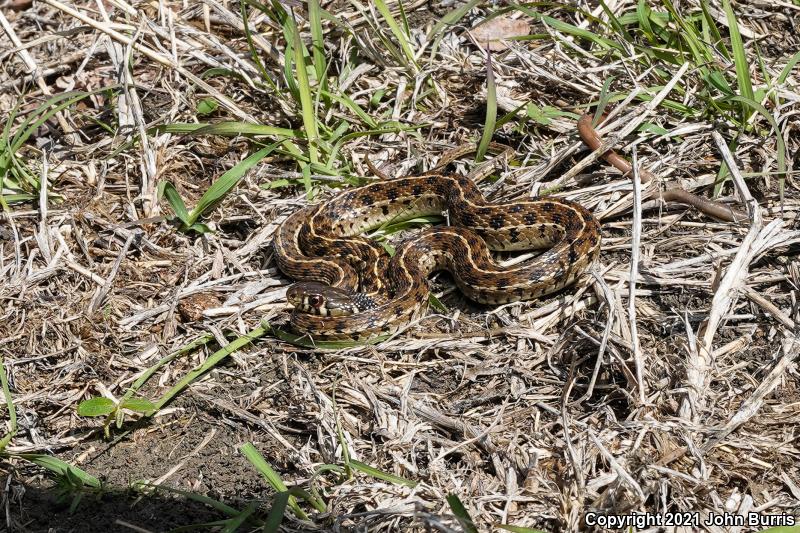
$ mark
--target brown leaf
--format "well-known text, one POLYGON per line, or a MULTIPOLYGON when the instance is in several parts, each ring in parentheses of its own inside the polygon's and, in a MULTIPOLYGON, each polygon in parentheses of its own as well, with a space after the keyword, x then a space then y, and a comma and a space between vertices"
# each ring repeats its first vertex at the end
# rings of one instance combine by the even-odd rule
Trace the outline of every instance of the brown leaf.
POLYGON ((475 44, 483 48, 487 48, 492 51, 502 51, 508 49, 509 45, 506 40, 511 37, 527 35, 530 33, 530 25, 528 21, 524 19, 512 19, 505 16, 501 16, 490 20, 475 27, 468 32, 475 44))

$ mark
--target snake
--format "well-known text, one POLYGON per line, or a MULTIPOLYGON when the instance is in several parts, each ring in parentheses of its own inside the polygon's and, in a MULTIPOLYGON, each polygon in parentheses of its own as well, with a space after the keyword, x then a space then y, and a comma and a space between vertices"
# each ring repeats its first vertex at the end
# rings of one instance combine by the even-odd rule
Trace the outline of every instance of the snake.
POLYGON ((430 292, 428 277, 436 271, 447 270, 463 294, 477 303, 494 305, 538 298, 563 289, 580 277, 598 257, 601 243, 601 225, 591 212, 576 202, 554 197, 539 197, 503 203, 488 202, 472 179, 456 174, 432 173, 375 181, 361 187, 345 190, 325 201, 296 210, 277 227, 273 240, 274 255, 280 271, 297 281, 286 290, 287 301, 294 308, 290 320, 291 329, 316 341, 362 341, 392 335, 425 313, 430 292), (448 225, 428 227, 400 243, 391 257, 383 245, 363 235, 406 220, 444 214, 448 225), (535 258, 504 267, 494 260, 492 252, 521 251, 542 250, 535 258))

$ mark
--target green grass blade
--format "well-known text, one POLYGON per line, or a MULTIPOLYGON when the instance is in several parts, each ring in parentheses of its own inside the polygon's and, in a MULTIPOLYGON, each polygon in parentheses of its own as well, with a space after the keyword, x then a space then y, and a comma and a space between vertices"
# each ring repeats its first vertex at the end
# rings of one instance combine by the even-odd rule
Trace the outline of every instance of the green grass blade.
POLYGON ((466 533, 479 533, 479 531, 463 504, 456 494, 449 494, 446 499, 454 515, 466 533))
POLYGON ((316 114, 307 70, 303 50, 303 46, 296 23, 293 17, 287 17, 285 25, 292 37, 294 63, 303 122, 307 137, 309 158, 312 163, 319 163, 317 143, 319 139, 316 114))
POLYGON ((156 413, 174 397, 190 384, 214 367, 227 357, 232 353, 266 334, 267 330, 262 327, 257 327, 246 334, 238 337, 206 359, 203 364, 193 370, 184 377, 157 401, 153 403, 154 410, 152 414, 156 413))
POLYGON ((429 40, 435 36, 438 36, 441 31, 447 27, 457 24, 468 12, 481 3, 482 0, 471 0, 461 5, 444 15, 429 31, 426 38, 429 40))
POLYGON ((312 43, 312 53, 314 70, 316 74, 316 78, 320 88, 326 88, 326 81, 327 63, 324 51, 324 35, 321 20, 321 9, 319 0, 308 0, 309 23, 311 31, 312 43))
POLYGON ((598 100, 598 104, 593 119, 593 124, 597 125, 601 116, 605 113, 606 108, 613 95, 610 90, 612 84, 615 78, 613 75, 609 75, 604 81, 598 100))
POLYGON ((490 52, 487 47, 486 54, 487 97, 486 102, 486 117, 481 139, 477 148, 475 161, 478 163, 482 161, 487 151, 492 138, 494 134, 497 115, 497 105, 496 86, 494 77, 493 66, 490 52))
POLYGON ((101 483, 97 478, 77 467, 69 464, 53 456, 41 454, 24 454, 14 454, 14 457, 23 459, 39 466, 57 475, 79 480, 84 485, 96 489, 101 489, 101 483))
POLYGON ((788 77, 792 70, 797 64, 800 60, 800 52, 797 52, 789 59, 786 65, 782 70, 780 74, 777 79, 777 84, 781 85, 785 83, 788 77))
POLYGON ((374 0, 374 5, 387 23, 396 40, 399 44, 410 66, 412 66, 415 73, 419 71, 419 66, 415 59, 415 55, 407 35, 400 27, 398 23, 391 13, 384 0, 374 0))
POLYGON ((541 21, 555 30, 593 42, 605 50, 612 49, 619 51, 624 51, 622 45, 611 40, 599 36, 589 31, 548 16, 542 15, 541 21))
POLYGON ((100 91, 84 92, 79 90, 63 93, 48 99, 35 111, 30 113, 12 134, 13 122, 18 113, 19 103, 14 107, 9 115, 5 120, 0 147, 0 205, 4 211, 8 211, 7 195, 2 194, 7 187, 15 194, 26 193, 25 184, 39 193, 39 181, 34 174, 30 172, 25 164, 16 157, 16 153, 29 138, 36 132, 38 128, 53 116, 64 109, 85 98, 100 91), (8 174, 13 174, 15 179, 9 179, 8 174))
MULTIPOLYGON (((335 101, 345 107, 349 109, 356 115, 369 127, 376 130, 379 126, 372 117, 368 114, 354 101, 348 96, 344 94, 339 95, 331 93, 327 91, 322 91, 322 93, 325 97, 335 101)), ((330 138, 328 142, 333 142, 330 138)))
POLYGON ((754 94, 749 69, 749 65, 741 36, 739 30, 738 23, 729 0, 723 0, 722 2, 729 28, 732 50, 738 85, 741 96, 754 101, 754 94))
POLYGON ((376 337, 362 341, 316 341, 312 339, 307 335, 298 335, 285 330, 267 325, 272 335, 281 340, 288 343, 305 348, 321 350, 339 350, 343 349, 377 344, 385 340, 390 337, 386 335, 376 337))
MULTIPOLYGON (((126 392, 120 399, 120 404, 123 404, 130 400, 149 379, 158 370, 181 355, 193 352, 196 349, 207 344, 215 338, 213 334, 207 334, 201 336, 188 344, 167 355, 143 372, 135 382, 130 386, 126 392)), ((155 409, 154 404, 151 408, 155 409)))
POLYGON ((482 0, 469 0, 469 1, 447 13, 431 28, 427 34, 426 38, 429 43, 433 38, 429 56, 431 60, 435 57, 440 43, 445 34, 444 29, 448 27, 456 25, 471 9, 482 3, 482 0))
POLYGON ((776 135, 776 141, 777 145, 776 154, 777 168, 779 175, 778 179, 779 187, 779 199, 783 204, 785 180, 787 171, 786 158, 786 145, 782 133, 774 116, 761 104, 752 100, 739 95, 734 95, 726 98, 723 100, 739 102, 749 107, 763 116, 770 124, 776 135))
POLYGON ((300 102, 300 93, 297 82, 293 74, 295 62, 294 59, 294 43, 291 37, 291 32, 287 29, 287 22, 284 26, 284 31, 287 35, 287 43, 284 58, 283 73, 285 82, 289 93, 295 102, 300 102))
POLYGON ((74 91, 55 96, 47 100, 41 105, 37 111, 32 114, 22 123, 13 136, 10 143, 10 148, 12 153, 16 152, 39 127, 57 113, 94 93, 79 91, 74 91))
POLYGON ((9 413, 9 420, 10 426, 9 433, 0 440, 0 452, 2 452, 16 433, 17 431, 17 421, 15 408, 11 394, 5 369, 4 358, 0 355, 0 384, 2 388, 5 403, 9 413))
POLYGON ((624 26, 620 23, 618 19, 614 13, 608 6, 604 0, 600 0, 600 5, 604 12, 608 18, 612 28, 615 33, 623 37, 625 41, 631 42, 633 39, 624 26))
POLYGON ((727 59, 731 60, 730 55, 724 45, 721 33, 720 33, 715 20, 709 9, 708 0, 701 0, 700 5, 702 12, 703 28, 705 35, 706 42, 717 44, 719 52, 727 59))
POLYGON ((177 217, 185 227, 191 226, 189 219, 189 213, 183 200, 174 185, 170 182, 165 181, 160 183, 159 188, 159 196, 165 196, 170 206, 177 217))
MULTIPOLYGON (((712 195, 713 198, 718 197, 728 176, 731 175, 728 166, 723 159, 718 170, 712 195)), ((736 153, 736 151, 738 136, 734 136, 728 146, 731 153, 736 153)))
POLYGON ((272 503, 272 507, 263 526, 263 531, 266 533, 277 533, 283 520, 288 502, 292 495, 287 491, 277 493, 272 503))
MULTIPOLYGON (((240 447, 240 451, 262 475, 274 490, 279 493, 288 493, 288 489, 278 474, 261 455, 252 443, 246 443, 240 447)), ((290 495, 287 500, 289 506, 300 520, 309 520, 308 516, 299 506, 295 497, 290 495)))
MULTIPOLYGON (((638 0, 636 14, 638 18, 638 23, 648 41, 654 43, 658 41, 658 39, 651 24, 651 17, 652 11, 645 1, 646 0, 638 0)), ((621 20, 620 23, 624 23, 621 20)))
POLYGON ((221 532, 222 533, 234 533, 240 530, 240 527, 246 523, 257 510, 259 506, 259 503, 254 501, 249 503, 242 511, 235 516, 227 520, 221 532))
POLYGON ((278 94, 278 89, 262 62, 258 50, 257 50, 250 30, 247 9, 250 4, 247 0, 240 3, 240 9, 244 31, 251 59, 252 59, 263 80, 278 94))
POLYGON ((413 488, 417 486, 418 482, 379 470, 366 464, 351 458, 348 463, 351 468, 358 471, 375 478, 395 484, 413 488))
POLYGON ((261 149, 252 154, 221 175, 208 189, 203 195, 194 208, 189 214, 188 218, 190 226, 194 224, 203 214, 223 200, 226 195, 236 186, 248 171, 266 157, 280 145, 280 142, 276 142, 261 149))
POLYGON ((144 489, 150 489, 177 494, 182 496, 188 499, 208 506, 217 511, 230 516, 237 516, 241 511, 228 505, 218 500, 209 497, 205 495, 179 489, 163 485, 157 485, 147 482, 139 481, 131 484, 133 490, 139 492, 148 493, 149 491, 144 489))
MULTIPOLYGON (((388 127, 385 125, 377 129, 353 132, 345 135, 335 142, 330 154, 329 164, 332 165, 343 145, 347 142, 353 139, 366 136, 380 135, 388 133, 409 132, 426 127, 430 124, 418 124, 405 126, 399 125, 388 127)), ((331 171, 332 167, 326 167, 331 171)))
POLYGON ((299 132, 290 129, 264 125, 239 122, 233 122, 224 122, 212 124, 177 123, 173 124, 158 126, 156 128, 159 132, 178 133, 190 133, 196 135, 210 135, 231 136, 246 135, 283 137, 292 138, 301 138, 302 136, 299 132))

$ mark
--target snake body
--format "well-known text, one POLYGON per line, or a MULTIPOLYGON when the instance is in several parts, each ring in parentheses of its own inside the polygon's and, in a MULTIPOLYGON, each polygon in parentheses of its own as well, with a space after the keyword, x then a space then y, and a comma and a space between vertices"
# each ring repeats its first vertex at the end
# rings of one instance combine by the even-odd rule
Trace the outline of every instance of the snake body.
POLYGON ((380 181, 340 193, 328 201, 296 211, 283 221, 274 238, 274 250, 280 270, 300 282, 287 289, 287 299, 295 308, 291 321, 292 329, 320 340, 360 340, 393 333, 425 310, 429 292, 427 277, 436 270, 448 270, 464 294, 478 303, 497 304, 534 298, 560 290, 574 281, 598 257, 601 238, 600 224, 589 211, 572 201, 547 197, 509 203, 488 203, 476 185, 466 176, 433 174, 380 181), (438 215, 445 212, 451 225, 429 228, 402 243, 391 258, 381 246, 361 235, 387 224, 422 216, 438 215), (504 251, 546 249, 534 259, 509 267, 499 266, 492 258, 489 250, 504 251))

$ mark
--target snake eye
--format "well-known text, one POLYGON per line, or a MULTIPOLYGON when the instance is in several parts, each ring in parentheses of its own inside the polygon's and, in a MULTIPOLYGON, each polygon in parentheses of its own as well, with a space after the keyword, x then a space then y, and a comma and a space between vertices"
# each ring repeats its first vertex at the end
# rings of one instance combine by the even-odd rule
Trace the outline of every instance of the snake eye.
POLYGON ((315 308, 320 308, 323 302, 323 298, 320 294, 315 294, 310 296, 308 300, 310 305, 315 308))

